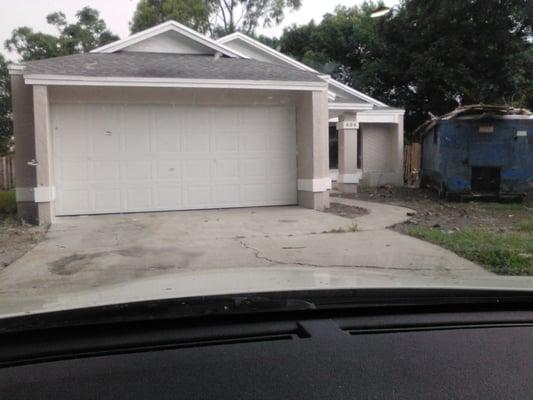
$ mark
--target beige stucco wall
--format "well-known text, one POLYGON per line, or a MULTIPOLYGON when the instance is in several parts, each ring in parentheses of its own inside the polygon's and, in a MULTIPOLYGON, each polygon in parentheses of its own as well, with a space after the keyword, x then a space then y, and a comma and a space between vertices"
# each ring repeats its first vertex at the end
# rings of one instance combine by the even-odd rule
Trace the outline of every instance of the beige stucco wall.
POLYGON ((295 104, 295 99, 300 95, 286 91, 248 90, 214 89, 157 88, 100 87, 52 86, 49 89, 51 103, 113 103, 146 104, 211 105, 256 105, 295 104))
POLYGON ((22 75, 12 75, 11 79, 13 118, 15 137, 15 179, 17 191, 17 203, 18 213, 20 217, 30 222, 35 222, 37 214, 37 206, 33 201, 33 189, 36 185, 36 168, 27 164, 36 158, 35 153, 34 126, 33 95, 33 91, 32 86, 25 85, 22 75))
POLYGON ((320 182, 329 179, 329 141, 328 100, 327 91, 304 93, 297 98, 297 135, 298 169, 299 186, 318 186, 313 190, 299 190, 299 204, 307 208, 322 210, 329 207, 329 191, 322 188, 320 182))
MULTIPOLYGON (((329 174, 327 91, 303 92, 242 90, 163 88, 83 87, 41 86, 29 87, 16 81, 14 101, 18 102, 14 110, 19 122, 15 129, 17 140, 17 153, 21 147, 19 163, 21 167, 16 187, 24 184, 31 188, 51 189, 51 201, 39 203, 37 212, 34 203, 30 203, 34 215, 39 216, 40 222, 47 222, 53 219, 54 213, 53 191, 54 185, 54 175, 52 159, 52 146, 50 126, 50 104, 59 103, 111 103, 201 105, 293 105, 296 109, 296 121, 298 181, 328 178, 329 174), (26 162, 35 157, 40 163, 37 167, 27 167, 26 162)), ((329 192, 325 189, 316 190, 306 188, 298 192, 299 205, 310 208, 321 209, 329 206, 329 192)))
POLYGON ((144 52, 165 53, 192 54, 213 54, 215 50, 202 45, 195 40, 193 40, 173 31, 169 31, 133 44, 122 50, 125 51, 144 52))
POLYGON ((360 133, 362 136, 362 164, 363 176, 360 183, 364 186, 376 186, 388 184, 397 185, 403 185, 403 161, 400 156, 403 155, 403 130, 399 124, 367 123, 362 123, 360 126, 360 133), (402 129, 402 138, 399 137, 399 130, 402 129))

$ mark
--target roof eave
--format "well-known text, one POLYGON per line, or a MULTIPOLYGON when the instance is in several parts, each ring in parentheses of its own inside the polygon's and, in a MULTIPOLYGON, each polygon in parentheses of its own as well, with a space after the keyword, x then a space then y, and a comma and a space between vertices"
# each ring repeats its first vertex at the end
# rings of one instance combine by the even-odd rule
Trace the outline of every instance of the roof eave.
MULTIPOLYGON (((240 32, 236 32, 219 39, 217 41, 224 44, 234 40, 238 40, 239 39, 269 54, 298 68, 318 74, 319 72, 300 62, 246 35, 240 32)), ((329 81, 332 85, 345 92, 358 97, 365 101, 380 107, 388 107, 388 105, 375 99, 344 84, 329 77, 329 81)))
POLYGON ((96 86, 119 87, 158 87, 181 88, 201 88, 224 89, 246 89, 269 90, 312 91, 323 90, 327 90, 327 85, 325 82, 311 81, 282 81, 260 80, 243 80, 209 79, 171 78, 129 77, 95 77, 64 75, 52 75, 24 74, 25 83, 29 85, 68 86, 96 86))

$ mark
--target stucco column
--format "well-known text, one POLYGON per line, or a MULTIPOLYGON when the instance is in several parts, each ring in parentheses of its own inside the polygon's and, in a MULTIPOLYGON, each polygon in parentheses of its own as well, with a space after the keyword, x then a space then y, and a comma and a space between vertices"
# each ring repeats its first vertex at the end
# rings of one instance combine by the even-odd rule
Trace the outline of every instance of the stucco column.
POLYGON ((12 114, 14 130, 15 144, 15 184, 18 216, 28 222, 36 222, 38 217, 37 206, 34 201, 33 191, 36 184, 36 173, 35 168, 27 163, 35 159, 34 121, 33 102, 33 93, 32 86, 24 84, 23 70, 14 68, 10 70, 12 101, 12 114))
POLYGON ((358 132, 359 126, 356 113, 344 113, 339 116, 339 121, 337 125, 338 133, 338 145, 339 163, 338 168, 339 172, 338 177, 338 190, 345 193, 357 193, 357 187, 361 174, 357 166, 357 154, 358 132))
POLYGON ((54 209, 55 194, 53 168, 52 149, 52 143, 50 123, 50 107, 47 86, 35 85, 33 89, 34 122, 35 128, 36 178, 36 186, 34 190, 35 201, 38 205, 38 216, 40 224, 45 224, 51 222, 55 214, 54 209))
POLYGON ((321 210, 329 207, 329 191, 331 187, 331 180, 329 176, 329 152, 328 93, 326 89, 319 91, 314 91, 301 94, 297 102, 297 152, 298 204, 303 207, 321 210))
POLYGON ((404 123, 403 114, 398 119, 396 134, 397 136, 395 141, 396 145, 396 162, 395 171, 398 175, 397 184, 403 187, 404 181, 404 123))

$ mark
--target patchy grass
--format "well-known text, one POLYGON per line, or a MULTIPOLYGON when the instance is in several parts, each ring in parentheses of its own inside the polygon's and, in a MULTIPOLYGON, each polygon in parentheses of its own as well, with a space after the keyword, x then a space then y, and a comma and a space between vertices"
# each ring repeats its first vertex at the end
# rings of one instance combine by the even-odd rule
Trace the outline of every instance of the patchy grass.
POLYGON ((15 190, 10 190, 8 191, 0 191, 0 218, 8 216, 13 216, 16 212, 16 205, 15 190))
MULTIPOLYGON (((533 233, 533 217, 532 219, 520 222, 516 224, 515 229, 519 231, 533 233)), ((533 236, 532 239, 533 241, 533 236)))
POLYGON ((518 203, 508 203, 502 202, 504 203, 494 202, 480 202, 476 204, 478 204, 485 209, 497 211, 502 212, 522 212, 533 211, 533 204, 528 202, 518 203))
POLYGON ((498 274, 505 275, 533 276, 533 237, 531 233, 531 221, 526 225, 517 227, 517 231, 502 233, 480 228, 455 231, 449 231, 426 227, 405 225, 402 230, 408 234, 444 247, 471 261, 475 262, 498 274))
POLYGON ((325 234, 336 233, 343 233, 356 232, 358 231, 358 227, 356 223, 352 223, 352 224, 346 227, 341 227, 333 229, 326 231, 321 232, 325 234))

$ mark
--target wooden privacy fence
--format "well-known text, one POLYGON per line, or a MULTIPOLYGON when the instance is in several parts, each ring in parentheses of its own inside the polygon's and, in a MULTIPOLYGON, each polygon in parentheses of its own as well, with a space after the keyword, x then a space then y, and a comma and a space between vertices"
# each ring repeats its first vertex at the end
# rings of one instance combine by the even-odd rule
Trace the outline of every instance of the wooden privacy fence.
POLYGON ((419 176, 421 164, 421 145, 418 143, 412 143, 414 144, 404 146, 404 180, 407 185, 417 185, 419 182, 419 176))
POLYGON ((14 171, 14 156, 0 156, 0 190, 6 190, 14 188, 15 184, 14 171))

